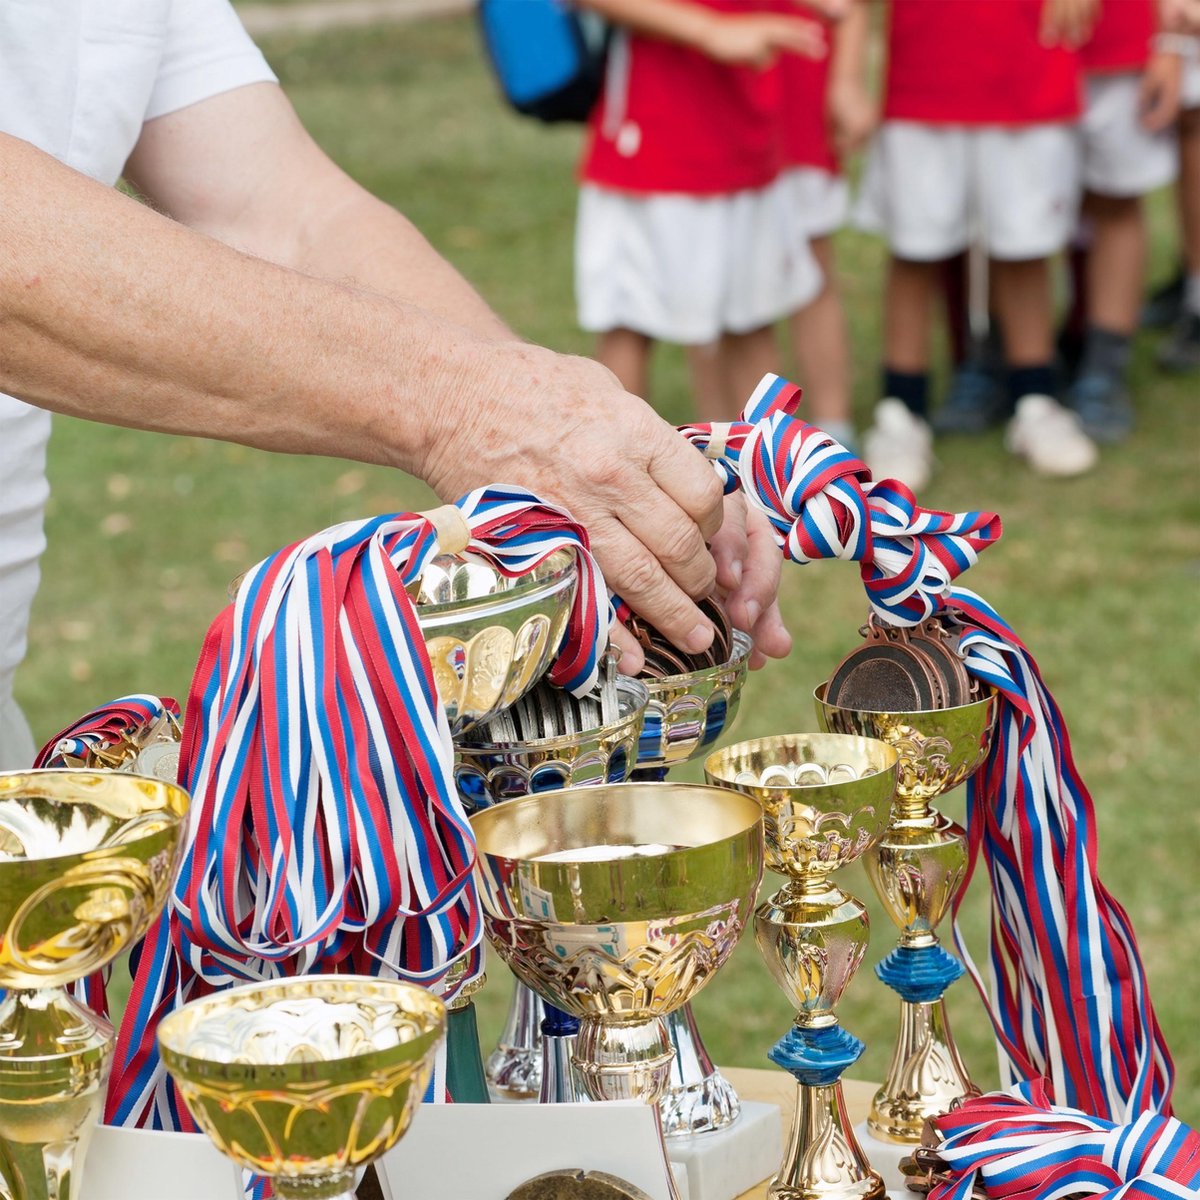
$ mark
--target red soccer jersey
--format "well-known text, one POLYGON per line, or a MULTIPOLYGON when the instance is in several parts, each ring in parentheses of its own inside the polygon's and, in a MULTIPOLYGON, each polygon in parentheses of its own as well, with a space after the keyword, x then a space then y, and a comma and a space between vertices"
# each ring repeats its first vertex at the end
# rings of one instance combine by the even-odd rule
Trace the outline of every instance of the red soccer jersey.
MULTIPOLYGON (((705 196, 763 187, 776 177, 781 167, 777 120, 780 103, 780 72, 777 65, 765 70, 719 64, 694 49, 630 33, 623 35, 628 58, 620 44, 612 47, 605 89, 591 116, 581 170, 583 181, 635 193, 678 193, 705 196)), ((723 12, 779 11, 769 0, 691 0, 723 12)))
POLYGON ((1080 54, 1083 67, 1089 73, 1106 73, 1136 71, 1144 67, 1148 59, 1157 24, 1153 0, 1103 0, 1096 26, 1090 39, 1082 48, 1080 54))
POLYGON ((1074 120, 1082 110, 1078 55, 1060 47, 1044 47, 1039 37, 1043 0, 891 0, 884 116, 888 119, 944 124, 1017 126, 1074 120))
MULTIPOLYGON (((833 173, 840 173, 840 164, 831 139, 826 104, 830 65, 830 56, 815 60, 792 54, 784 54, 780 62, 782 94, 781 129, 781 150, 784 165, 814 167, 833 173)), ((827 40, 831 46, 833 34, 828 22, 823 22, 827 29, 827 40)))

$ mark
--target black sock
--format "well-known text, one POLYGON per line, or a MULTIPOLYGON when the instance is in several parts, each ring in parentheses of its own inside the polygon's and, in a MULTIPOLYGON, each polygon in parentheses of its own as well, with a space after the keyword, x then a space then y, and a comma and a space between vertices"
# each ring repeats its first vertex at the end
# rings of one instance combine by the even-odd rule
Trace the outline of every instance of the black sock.
POLYGON ((1032 394, 1040 394, 1053 397, 1056 390, 1056 371, 1052 364, 1048 363, 1043 365, 1012 367, 1008 373, 1008 391, 1010 404, 1015 406, 1016 402, 1024 396, 1032 394))
POLYGON ((1116 376, 1123 379, 1127 371, 1131 353, 1131 341, 1130 336, 1089 325, 1087 330, 1080 367, 1080 374, 1095 373, 1116 376))
POLYGON ((923 418, 926 416, 928 401, 928 372, 913 373, 896 371, 886 366, 883 373, 883 397, 899 399, 913 413, 923 418))

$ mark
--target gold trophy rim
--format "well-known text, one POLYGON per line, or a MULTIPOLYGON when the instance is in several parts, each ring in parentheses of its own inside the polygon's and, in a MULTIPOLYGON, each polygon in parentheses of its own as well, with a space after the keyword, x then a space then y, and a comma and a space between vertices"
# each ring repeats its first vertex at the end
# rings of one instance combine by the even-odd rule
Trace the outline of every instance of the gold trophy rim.
POLYGON ((61 798, 45 793, 7 794, 4 789, 5 780, 23 778, 69 778, 93 780, 103 791, 126 790, 130 782, 147 784, 169 800, 169 806, 147 809, 139 815, 147 816, 160 811, 167 825, 121 842, 103 842, 91 849, 61 854, 18 855, 0 851, 0 876, 6 874, 6 868, 38 863, 66 863, 73 860, 94 861, 120 849, 136 847, 144 840, 160 836, 165 828, 182 824, 186 820, 191 804, 190 792, 180 784, 149 775, 126 771, 113 771, 82 767, 43 767, 0 771, 0 801, 7 799, 41 799, 56 801, 61 798))
POLYGON ((686 783, 664 780, 598 784, 584 784, 511 799, 474 813, 469 818, 475 837, 479 860, 537 863, 540 870, 560 868, 566 871, 583 867, 600 867, 608 870, 618 865, 622 870, 644 863, 668 862, 714 845, 744 836, 763 820, 762 803, 745 794, 703 783, 686 783), (642 844, 628 840, 604 843, 582 842, 578 845, 531 855, 491 843, 502 834, 491 826, 515 825, 524 814, 551 807, 600 803, 613 795, 633 803, 634 791, 645 797, 675 795, 691 796, 698 800, 706 798, 727 807, 730 795, 738 796, 744 806, 738 822, 716 836, 696 838, 693 827, 681 827, 677 832, 691 839, 685 844, 676 844, 660 851, 636 856, 617 856, 607 859, 562 857, 568 850, 610 845, 614 848, 642 844), (551 862, 540 857, 547 853, 556 854, 551 862))
POLYGON ((470 560, 491 569, 499 580, 511 582, 511 586, 484 595, 437 602, 424 602, 414 599, 414 606, 419 622, 447 617, 462 618, 477 610, 488 610, 500 606, 506 607, 535 598, 542 592, 552 595, 576 580, 577 572, 573 553, 564 547, 551 552, 542 562, 519 576, 507 576, 482 557, 464 552, 453 554, 440 554, 435 557, 434 562, 444 559, 470 560))
MULTIPOLYGON (((240 1075, 269 1078, 277 1086, 310 1081, 318 1064, 342 1075, 368 1074, 382 1065, 410 1061, 418 1066, 444 1035, 447 1013, 445 1002, 420 985, 401 980, 383 980, 372 976, 331 974, 327 975, 305 975, 237 985, 188 1002, 161 1019, 155 1033, 166 1065, 188 1079, 208 1076, 216 1069, 227 1078, 240 1075), (422 1027, 411 1036, 385 1048, 373 1048, 354 1055, 323 1058, 315 1062, 238 1062, 199 1056, 185 1049, 187 1037, 240 998, 275 993, 270 1002, 301 998, 333 999, 311 994, 317 988, 348 985, 401 995, 413 1005, 405 1005, 405 1014, 420 1019, 422 1027)), ((346 996, 351 1001, 362 997, 346 996)))
MULTIPOLYGON (((997 691, 989 685, 985 687, 985 694, 980 698, 962 705, 925 709, 899 710, 871 709, 838 705, 825 699, 825 691, 828 685, 827 679, 813 689, 813 696, 819 709, 824 708, 839 712, 875 717, 882 717, 899 719, 948 714, 965 713, 974 709, 982 709, 995 704, 997 697, 997 691)), ((984 730, 988 729, 994 719, 994 713, 991 719, 985 723, 984 730)))

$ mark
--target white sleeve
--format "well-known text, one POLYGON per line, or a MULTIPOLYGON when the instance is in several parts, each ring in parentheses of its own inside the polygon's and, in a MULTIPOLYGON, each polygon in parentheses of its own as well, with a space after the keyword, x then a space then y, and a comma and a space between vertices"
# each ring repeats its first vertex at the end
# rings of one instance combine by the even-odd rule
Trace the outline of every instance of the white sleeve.
POLYGON ((275 82, 276 77, 258 48, 245 30, 228 0, 171 0, 166 42, 154 88, 144 118, 150 120, 243 85, 262 81, 275 82))

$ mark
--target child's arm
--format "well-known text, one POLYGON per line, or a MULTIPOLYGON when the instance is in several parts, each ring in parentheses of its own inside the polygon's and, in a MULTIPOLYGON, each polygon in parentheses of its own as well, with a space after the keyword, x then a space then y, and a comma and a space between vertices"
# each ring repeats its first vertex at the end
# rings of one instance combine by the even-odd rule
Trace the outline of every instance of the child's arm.
POLYGON ((607 20, 644 36, 680 43, 723 63, 768 66, 780 52, 787 51, 818 59, 827 52, 822 26, 813 21, 788 14, 760 13, 733 14, 720 12, 683 0, 575 0, 577 6, 596 12, 607 20))
POLYGON ((867 4, 856 1, 834 31, 827 100, 827 118, 830 123, 833 141, 839 157, 846 158, 862 147, 871 136, 877 122, 877 109, 866 83, 867 50, 870 28, 867 4))

